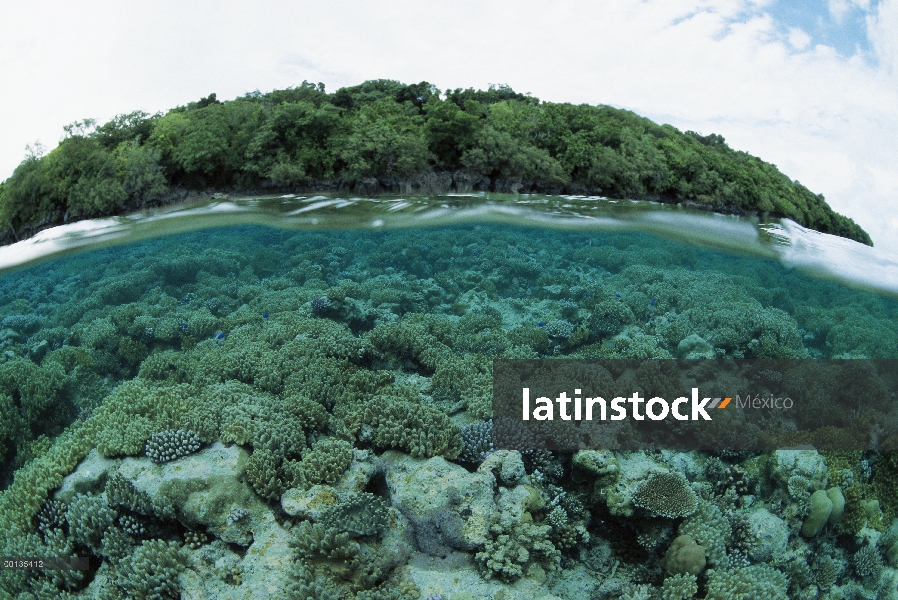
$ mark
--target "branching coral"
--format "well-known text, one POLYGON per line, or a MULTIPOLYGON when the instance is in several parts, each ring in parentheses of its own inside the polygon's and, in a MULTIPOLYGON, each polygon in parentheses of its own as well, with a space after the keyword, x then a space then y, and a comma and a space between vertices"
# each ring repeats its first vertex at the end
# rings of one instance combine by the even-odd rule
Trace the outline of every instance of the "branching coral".
POLYGON ((678 529, 679 535, 688 535, 700 545, 705 548, 706 555, 710 564, 716 566, 723 564, 726 558, 726 548, 730 541, 732 534, 731 526, 719 508, 709 502, 701 502, 697 511, 681 523, 678 529))
POLYGON ((447 416, 440 411, 429 406, 400 401, 382 397, 376 397, 360 407, 349 416, 347 422, 351 430, 357 432, 360 440, 373 442, 377 447, 401 449, 416 457, 427 457, 442 455, 448 458, 455 458, 462 450, 462 442, 459 428, 450 422, 447 416))
POLYGON ((102 539, 105 533, 113 524, 116 514, 109 506, 104 498, 88 494, 75 496, 70 503, 66 516, 70 534, 75 542, 91 548, 95 550, 99 550, 102 539))
POLYGON ((150 436, 146 443, 145 448, 146 455, 156 464, 172 461, 198 451, 201 445, 200 440, 196 433, 191 430, 164 430, 150 436))
POLYGON ((687 574, 668 576, 662 584, 661 593, 662 600, 687 600, 693 597, 697 593, 698 589, 697 583, 695 575, 687 574))
POLYGON ((124 558, 116 569, 118 580, 116 584, 128 597, 137 597, 149 600, 163 600, 179 597, 178 575, 186 567, 187 555, 178 543, 159 540, 146 540, 129 555, 124 558))
POLYGON ((304 485, 325 484, 333 484, 349 466, 352 459, 352 445, 347 441, 327 438, 320 440, 314 444, 311 448, 303 453, 301 464, 302 473, 304 485))
POLYGON ((144 492, 137 490, 132 483, 117 472, 112 472, 107 480, 105 491, 105 497, 110 506, 115 507, 120 507, 132 512, 147 516, 154 514, 152 502, 149 496, 144 492))
POLYGON ((458 459, 465 462, 476 463, 482 462, 489 452, 493 451, 493 423, 491 418, 491 420, 464 425, 461 429, 461 437, 464 448, 458 459))
POLYGON ((785 574, 771 567, 764 565, 754 565, 746 567, 738 567, 730 569, 716 569, 709 572, 706 599, 711 600, 753 600, 757 598, 762 598, 772 600, 787 600, 788 579, 785 574))
POLYGON ((513 581, 523 576, 527 568, 532 564, 542 564, 553 569, 560 557, 560 553, 549 540, 551 525, 540 525, 515 519, 511 513, 503 511, 492 516, 490 528, 490 537, 484 545, 483 549, 475 554, 475 559, 485 577, 496 577, 505 581, 513 581))

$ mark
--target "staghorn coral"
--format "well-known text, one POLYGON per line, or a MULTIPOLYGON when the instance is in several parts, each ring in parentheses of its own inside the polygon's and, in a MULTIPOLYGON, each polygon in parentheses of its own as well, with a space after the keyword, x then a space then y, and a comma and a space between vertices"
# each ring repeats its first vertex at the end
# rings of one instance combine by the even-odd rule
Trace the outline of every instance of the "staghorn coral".
POLYGON ((892 519, 898 517, 898 450, 893 449, 881 453, 872 483, 878 497, 883 504, 883 511, 887 519, 892 519))
MULTIPOLYGON (((79 461, 87 454, 91 447, 91 442, 84 427, 64 434, 58 438, 50 449, 18 471, 12 484, 0 495, 0 548, 15 548, 16 541, 25 537, 32 531, 34 519, 51 491, 60 485, 64 476, 73 470, 79 461)), ((10 553, 10 555, 25 556, 29 554, 10 553)))
POLYGON ((12 469, 21 465, 27 456, 26 445, 43 433, 54 435, 59 433, 64 426, 74 419, 74 410, 67 400, 65 390, 72 380, 59 362, 47 361, 40 366, 29 359, 16 357, 0 364, 0 459, 4 466, 0 468, 0 476, 4 479, 11 477, 12 469))
POLYGON ((203 546, 208 540, 208 536, 202 531, 190 530, 184 533, 184 545, 192 550, 197 550, 203 546))
MULTIPOLYGON (((131 536, 140 536, 146 534, 146 529, 140 520, 130 515, 123 515, 118 518, 118 523, 122 531, 131 536)), ((105 536, 104 538, 104 545, 105 543, 105 536)))
POLYGON ((285 460, 281 455, 269 451, 263 448, 255 449, 247 462, 244 473, 247 479, 257 493, 262 497, 269 500, 277 499, 288 489, 302 486, 302 476, 298 461, 285 460))
POLYGON ((572 336, 575 328, 569 321, 562 319, 547 322, 544 328, 547 335, 551 338, 566 340, 572 336))
POLYGON ((292 395, 289 403, 266 394, 254 396, 247 392, 240 391, 236 396, 236 401, 221 410, 221 439, 225 442, 232 442, 242 445, 248 445, 287 457, 298 459, 306 448, 306 427, 326 422, 326 412, 322 406, 311 401, 293 401, 292 395), (297 413, 305 415, 300 418, 297 413))
POLYGON ((843 570, 842 562, 830 556, 820 556, 814 563, 812 571, 813 571, 814 582, 823 590, 828 590, 837 582, 843 570))
MULTIPOLYGON (((14 578, 18 580, 18 586, 34 594, 41 599, 48 598, 69 597, 69 590, 75 591, 82 586, 86 575, 83 571, 67 570, 47 570, 34 572, 25 572, 14 578)), ((78 556, 75 546, 71 538, 59 529, 53 531, 41 541, 40 537, 33 534, 28 535, 18 541, 13 547, 12 556, 33 557, 61 557, 65 558, 78 556)), ((7 591, 12 588, 0 587, 0 590, 7 591)), ((12 578, 0 578, 0 584, 3 580, 12 578)))
POLYGON ((190 413, 190 406, 199 402, 192 389, 184 384, 158 384, 139 378, 122 383, 92 415, 90 426, 96 429, 93 433, 98 451, 105 456, 137 455, 145 451, 147 440, 156 432, 177 427, 177 420, 190 413))
POLYGON ((99 554, 114 561, 119 561, 129 554, 133 551, 134 541, 132 537, 120 528, 113 527, 107 530, 103 538, 99 554))
POLYGON ((322 523, 312 523, 304 520, 295 530, 291 545, 297 549, 299 558, 313 563, 318 560, 322 560, 341 563, 345 568, 351 570, 358 565, 359 544, 351 539, 351 534, 347 532, 341 532, 336 528, 328 527, 322 523))
MULTIPOLYGON (((302 559, 296 561, 291 573, 291 580, 286 590, 290 597, 302 600, 341 600, 346 597, 342 590, 333 585, 333 583, 322 581, 302 559)), ((304 550, 298 546, 300 552, 305 556, 304 550)))
POLYGON ((633 311, 625 304, 617 300, 607 299, 597 304, 594 308, 589 319, 588 323, 590 330, 600 337, 604 337, 618 334, 627 326, 632 324, 636 320, 633 311))
POLYGON ((865 493, 869 487, 861 484, 854 484, 844 489, 843 492, 845 503, 842 516, 837 525, 837 530, 843 532, 854 534, 858 533, 868 524, 868 516, 866 508, 866 502, 865 493))

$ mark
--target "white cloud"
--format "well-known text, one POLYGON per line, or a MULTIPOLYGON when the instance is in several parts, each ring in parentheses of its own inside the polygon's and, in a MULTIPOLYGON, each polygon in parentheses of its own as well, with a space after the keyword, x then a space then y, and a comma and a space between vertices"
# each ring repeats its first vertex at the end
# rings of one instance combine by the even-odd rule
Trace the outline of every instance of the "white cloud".
POLYGON ((829 0, 828 7, 830 13, 836 21, 837 23, 841 23, 845 16, 851 8, 852 3, 847 0, 829 0))
POLYGON ((841 23, 850 10, 854 8, 864 11, 868 11, 870 8, 870 0, 829 0, 828 5, 829 12, 837 23, 841 23))
POLYGON ((841 57, 831 48, 810 45, 797 31, 784 41, 777 23, 763 11, 768 2, 741 0, 634 0, 606 3, 516 1, 431 3, 408 0, 377 3, 337 0, 327 3, 262 0, 251 5, 235 1, 157 2, 153 4, 94 2, 5 3, 0 9, 0 77, 6 92, 0 100, 0 178, 6 178, 24 155, 24 146, 38 139, 51 148, 59 140, 62 125, 88 116, 101 120, 139 108, 153 113, 216 92, 220 98, 297 85, 304 79, 326 82, 329 90, 382 76, 407 82, 428 80, 442 89, 504 83, 549 101, 618 105, 680 128, 721 133, 733 147, 763 157, 826 198, 834 208, 859 220, 879 245, 898 244, 884 217, 898 214, 898 192, 894 180, 894 142, 898 135, 898 0, 882 0, 867 17, 875 61, 841 57))
POLYGON ((886 0, 879 5, 876 13, 868 15, 867 20, 869 36, 882 70, 893 76, 898 76, 898 0, 886 0))
POLYGON ((807 48, 811 41, 811 37, 805 32, 799 28, 790 28, 788 35, 788 41, 796 50, 803 50, 807 48))

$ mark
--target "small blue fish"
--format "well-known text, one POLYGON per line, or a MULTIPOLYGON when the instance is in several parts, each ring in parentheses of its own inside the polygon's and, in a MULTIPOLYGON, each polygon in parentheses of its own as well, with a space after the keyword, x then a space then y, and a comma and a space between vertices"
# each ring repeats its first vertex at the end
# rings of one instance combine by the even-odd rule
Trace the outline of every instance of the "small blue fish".
POLYGON ((222 304, 223 306, 227 306, 228 304, 227 302, 223 301, 222 304))
POLYGON ((539 322, 538 323, 538 327, 545 327, 546 323, 541 321, 539 322))
POLYGON ((620 293, 616 293, 616 297, 619 298, 621 298, 621 294, 620 293))
POLYGON ((657 304, 657 300, 653 299, 652 299, 650 303, 651 306, 655 306, 657 304))
POLYGON ((591 295, 592 294, 588 293, 583 294, 586 296, 584 297, 591 297, 591 295))
POLYGON ((221 340, 225 338, 227 334, 223 333, 219 333, 216 337, 216 339, 221 340))
POLYGON ((269 314, 267 313, 263 313, 262 316, 265 320, 266 319, 269 317, 269 314))
POLYGON ((187 323, 183 323, 181 326, 182 331, 183 330, 186 330, 188 328, 188 324, 187 323))

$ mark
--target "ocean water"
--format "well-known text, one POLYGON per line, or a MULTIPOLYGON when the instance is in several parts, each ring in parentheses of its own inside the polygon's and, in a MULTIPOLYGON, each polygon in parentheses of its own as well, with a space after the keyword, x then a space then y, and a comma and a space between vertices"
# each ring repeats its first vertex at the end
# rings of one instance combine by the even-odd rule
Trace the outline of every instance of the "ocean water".
POLYGON ((879 423, 868 450, 803 449, 762 453, 595 449, 572 453, 491 451, 492 365, 493 359, 898 359, 898 258, 792 224, 696 213, 662 205, 595 198, 479 195, 424 198, 289 197, 240 200, 57 228, 0 252, 0 544, 3 557, 90 557, 88 571, 4 570, 0 582, 9 597, 362 598, 894 598, 898 593, 898 415, 893 407, 879 423), (668 516, 647 498, 655 494, 676 504, 668 516))

